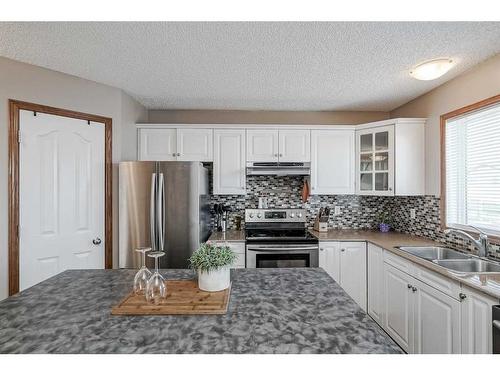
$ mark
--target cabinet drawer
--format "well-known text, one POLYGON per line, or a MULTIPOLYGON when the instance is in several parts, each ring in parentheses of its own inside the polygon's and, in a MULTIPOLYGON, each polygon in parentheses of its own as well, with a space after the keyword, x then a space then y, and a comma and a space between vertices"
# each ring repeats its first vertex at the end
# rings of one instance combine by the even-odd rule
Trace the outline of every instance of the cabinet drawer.
POLYGON ((459 300, 459 294, 461 290, 459 282, 451 279, 431 270, 425 268, 418 265, 414 265, 413 276, 428 285, 455 299, 459 300))
POLYGON ((411 275, 411 273, 412 263, 403 258, 385 250, 384 252, 383 259, 384 257, 384 262, 391 265, 396 268, 406 273, 411 275))

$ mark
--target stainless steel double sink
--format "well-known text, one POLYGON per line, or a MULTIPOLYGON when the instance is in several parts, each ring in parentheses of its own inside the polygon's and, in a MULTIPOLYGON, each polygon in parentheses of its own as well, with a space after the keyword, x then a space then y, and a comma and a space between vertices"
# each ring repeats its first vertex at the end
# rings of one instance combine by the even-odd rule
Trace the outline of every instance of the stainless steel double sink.
POLYGON ((432 262, 442 267, 447 269, 451 272, 463 275, 472 274, 500 273, 500 264, 490 261, 481 259, 472 255, 468 255, 446 247, 424 246, 398 246, 399 249, 415 256, 432 262))

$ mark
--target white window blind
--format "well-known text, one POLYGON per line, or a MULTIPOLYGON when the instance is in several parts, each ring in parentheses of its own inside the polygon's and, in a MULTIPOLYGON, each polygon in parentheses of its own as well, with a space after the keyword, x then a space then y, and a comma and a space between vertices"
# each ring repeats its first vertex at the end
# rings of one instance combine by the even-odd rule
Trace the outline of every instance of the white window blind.
POLYGON ((447 120, 445 132, 446 186, 446 225, 454 227, 465 227, 472 225, 494 234, 500 234, 500 103, 474 112, 447 120))

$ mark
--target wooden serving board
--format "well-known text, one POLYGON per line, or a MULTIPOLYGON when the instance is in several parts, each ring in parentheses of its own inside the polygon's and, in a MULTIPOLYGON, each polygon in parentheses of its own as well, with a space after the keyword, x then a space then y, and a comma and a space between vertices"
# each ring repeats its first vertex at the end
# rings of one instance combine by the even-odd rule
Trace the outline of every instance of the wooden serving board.
POLYGON ((231 286, 225 290, 217 292, 208 292, 199 290, 197 280, 167 280, 167 297, 161 304, 157 305, 149 304, 143 295, 136 295, 133 291, 122 300, 119 304, 112 308, 111 315, 194 315, 217 314, 225 314, 228 308, 231 286))

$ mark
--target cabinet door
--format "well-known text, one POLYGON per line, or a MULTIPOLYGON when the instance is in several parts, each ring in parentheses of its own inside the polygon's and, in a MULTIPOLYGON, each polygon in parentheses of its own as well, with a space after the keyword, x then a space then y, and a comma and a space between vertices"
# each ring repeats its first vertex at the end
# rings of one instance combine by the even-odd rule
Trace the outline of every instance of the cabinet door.
POLYGON ((358 194, 365 195, 394 195, 394 125, 362 130, 356 132, 357 145, 356 148, 356 171, 356 184, 358 194))
POLYGON ((408 275, 384 262, 384 299, 385 303, 384 310, 385 310, 384 327, 391 337, 407 352, 413 349, 413 327, 412 286, 411 282, 416 281, 408 275))
POLYGON ((310 149, 310 130, 279 130, 279 162, 308 162, 311 160, 310 149))
POLYGON ((338 242, 321 242, 319 248, 320 246, 319 257, 319 267, 323 268, 337 283, 340 283, 340 251, 338 242))
POLYGON ((414 287, 412 292, 414 300, 413 302, 414 310, 414 347, 411 353, 426 354, 456 354, 461 352, 460 321, 460 302, 457 300, 419 281, 416 280, 412 283, 414 287))
POLYGON ((139 129, 139 160, 146 161, 169 161, 176 160, 176 129, 139 129))
POLYGON ((352 297, 365 312, 367 308, 367 296, 366 287, 367 283, 366 274, 366 242, 342 242, 339 244, 340 250, 340 284, 345 291, 352 297))
POLYGON ((355 157, 354 146, 354 131, 348 130, 313 130, 311 133, 311 194, 354 194, 355 167, 354 162, 355 157))
POLYGON ((245 130, 233 129, 216 129, 214 132, 214 150, 215 148, 213 171, 213 193, 220 195, 228 194, 229 195, 241 195, 246 193, 245 188, 246 184, 245 161, 245 130))
POLYGON ((249 129, 247 132, 247 161, 254 162, 277 162, 279 158, 278 143, 278 130, 261 130, 249 129))
POLYGON ((499 300, 488 296, 462 285, 462 291, 465 297, 461 303, 461 314, 462 342, 461 349, 463 354, 488 354, 492 353, 492 306, 499 304, 499 300))
POLYGON ((190 128, 188 129, 177 129, 177 160, 182 161, 213 161, 213 129, 194 129, 190 128))
POLYGON ((383 327, 384 320, 383 285, 383 249, 368 242, 367 249, 368 269, 367 273, 368 283, 367 281, 368 293, 368 301, 367 312, 377 323, 383 327))

